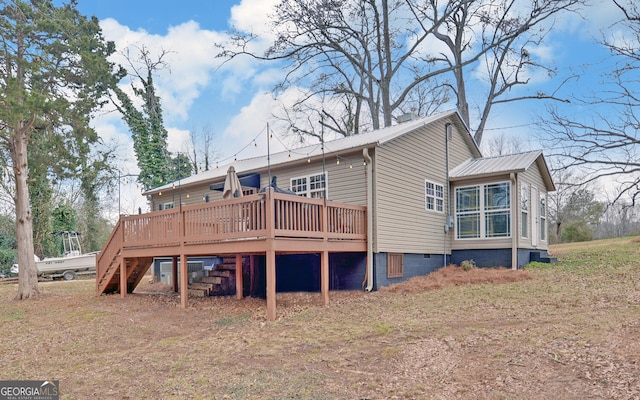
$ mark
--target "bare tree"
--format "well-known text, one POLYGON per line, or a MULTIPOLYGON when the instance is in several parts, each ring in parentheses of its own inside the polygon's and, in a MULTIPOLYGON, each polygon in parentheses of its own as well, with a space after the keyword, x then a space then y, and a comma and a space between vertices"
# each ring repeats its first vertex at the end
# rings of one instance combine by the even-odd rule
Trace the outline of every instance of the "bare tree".
MULTIPOLYGON (((533 99, 568 100, 557 97, 555 93, 566 81, 561 82, 553 93, 536 92, 532 94, 512 95, 511 90, 518 86, 524 86, 530 81, 529 74, 532 70, 541 69, 551 76, 555 75, 556 71, 536 60, 531 50, 541 45, 546 35, 553 27, 552 18, 563 11, 574 11, 584 2, 580 0, 537 0, 531 1, 509 0, 471 1, 460 1, 455 9, 435 31, 434 36, 446 46, 448 53, 442 52, 424 60, 430 62, 441 62, 452 70, 454 80, 451 86, 457 100, 457 107, 463 119, 475 131, 474 138, 478 144, 481 144, 485 127, 493 106, 498 104, 533 99), (488 88, 482 92, 481 99, 477 107, 478 122, 475 127, 471 124, 470 107, 468 103, 467 82, 470 81, 469 72, 470 66, 484 70, 486 84, 488 88)), ((416 14, 422 19, 435 20, 432 7, 427 7, 416 14)))
POLYGON ((600 91, 588 98, 574 100, 581 106, 589 108, 591 112, 588 117, 580 119, 573 115, 566 115, 556 108, 549 108, 549 117, 539 123, 547 138, 546 148, 556 149, 551 154, 562 160, 561 169, 572 168, 579 169, 585 174, 584 183, 597 182, 617 182, 619 188, 615 197, 610 200, 614 203, 624 197, 632 206, 636 206, 640 193, 640 97, 637 92, 638 78, 637 72, 640 67, 640 15, 637 5, 631 1, 624 4, 619 0, 614 2, 623 12, 623 19, 618 24, 618 31, 626 32, 626 37, 606 38, 601 42, 610 52, 615 65, 603 77, 603 82, 609 82, 609 89, 600 91))
POLYGON ((211 167, 217 155, 216 151, 213 146, 216 136, 217 136, 213 128, 210 124, 206 124, 200 127, 192 127, 189 131, 189 136, 183 145, 184 151, 188 158, 194 172, 196 174, 200 171, 208 171, 211 167))
POLYGON ((229 43, 217 44, 222 50, 219 55, 228 60, 241 55, 282 63, 287 72, 285 78, 274 90, 276 94, 292 87, 308 88, 284 117, 297 133, 317 136, 318 121, 331 130, 345 136, 390 125, 402 113, 412 110, 419 110, 425 113, 437 111, 450 97, 442 88, 453 91, 465 122, 470 123, 467 87, 475 68, 483 63, 489 90, 481 96, 486 99, 479 107, 479 123, 476 129, 476 139, 479 143, 491 109, 495 104, 528 99, 556 99, 555 95, 542 93, 509 97, 511 88, 529 83, 523 72, 539 67, 552 74, 552 69, 535 60, 528 48, 539 45, 552 25, 552 18, 561 12, 573 10, 585 0, 403 0, 282 0, 271 19, 276 39, 265 52, 252 51, 252 42, 258 38, 254 33, 236 32, 229 43), (434 53, 431 46, 439 40, 448 51, 434 53), (299 115, 306 115, 306 120, 300 122, 299 115), (452 75, 453 83, 445 82, 452 75))
POLYGON ((483 142, 483 154, 489 156, 498 156, 517 153, 525 151, 525 145, 515 137, 502 133, 491 137, 483 142))

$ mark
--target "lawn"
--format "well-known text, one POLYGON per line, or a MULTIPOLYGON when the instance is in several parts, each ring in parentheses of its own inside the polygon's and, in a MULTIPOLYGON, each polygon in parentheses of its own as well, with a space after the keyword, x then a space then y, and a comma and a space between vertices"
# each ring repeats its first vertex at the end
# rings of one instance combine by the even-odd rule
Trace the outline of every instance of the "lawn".
POLYGON ((640 242, 633 237, 552 247, 559 260, 558 264, 532 264, 524 271, 473 270, 466 272, 452 267, 393 288, 372 293, 330 292, 331 304, 323 308, 319 293, 278 293, 278 321, 266 322, 266 302, 261 299, 208 298, 190 300, 191 308, 181 310, 179 297, 146 282, 124 300, 118 295, 96 297, 94 280, 42 283, 39 300, 14 302, 15 285, 0 285, 0 380, 28 379, 59 380, 62 399, 145 399, 587 399, 640 399, 640 242))

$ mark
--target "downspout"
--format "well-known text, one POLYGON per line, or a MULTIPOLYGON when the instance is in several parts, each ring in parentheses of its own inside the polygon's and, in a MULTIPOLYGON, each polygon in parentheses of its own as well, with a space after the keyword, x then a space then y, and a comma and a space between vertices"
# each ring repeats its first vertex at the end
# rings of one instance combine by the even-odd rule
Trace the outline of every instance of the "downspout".
POLYGON ((511 227, 512 241, 512 270, 516 270, 518 267, 518 233, 519 235, 518 226, 518 219, 519 211, 518 209, 519 205, 517 201, 518 197, 517 182, 516 173, 510 173, 512 206, 511 208, 513 215, 511 227))
POLYGON ((443 267, 447 267, 446 248, 446 244, 447 236, 451 227, 451 223, 452 219, 450 209, 451 202, 450 195, 450 189, 449 166, 449 136, 451 135, 452 123, 445 123, 445 162, 446 184, 446 195, 447 201, 446 208, 447 206, 446 212, 444 229, 443 250, 443 267))
POLYGON ((367 165, 366 164, 367 208, 367 253, 366 278, 367 284, 365 291, 369 292, 373 290, 374 277, 373 266, 373 189, 373 178, 372 174, 373 170, 373 161, 369 153, 369 148, 363 148, 363 156, 367 165))

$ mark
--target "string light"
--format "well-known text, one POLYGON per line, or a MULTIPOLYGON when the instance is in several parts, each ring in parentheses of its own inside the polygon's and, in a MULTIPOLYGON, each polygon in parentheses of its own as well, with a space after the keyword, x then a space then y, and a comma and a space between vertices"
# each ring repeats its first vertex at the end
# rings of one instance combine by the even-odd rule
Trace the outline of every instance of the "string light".
POLYGON ((234 156, 234 164, 237 164, 237 157, 234 156))
POLYGON ((289 151, 288 158, 288 160, 291 160, 291 151, 289 151))
POLYGON ((258 147, 257 143, 254 138, 254 148, 257 149, 258 147))
POLYGON ((218 170, 219 170, 219 165, 217 162, 216 165, 215 169, 218 170))
POLYGON ((349 168, 352 169, 353 168, 353 164, 351 163, 350 162, 349 168))
POLYGON ((188 192, 186 195, 186 198, 190 198, 190 194, 188 192))
POLYGON ((336 165, 340 165, 340 159, 338 158, 336 158, 336 165))

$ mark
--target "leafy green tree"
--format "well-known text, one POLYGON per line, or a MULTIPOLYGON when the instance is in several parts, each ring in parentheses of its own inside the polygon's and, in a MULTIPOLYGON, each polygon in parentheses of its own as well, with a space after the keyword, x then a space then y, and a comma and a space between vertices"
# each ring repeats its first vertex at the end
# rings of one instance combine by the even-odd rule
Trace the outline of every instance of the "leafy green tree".
POLYGON ((142 101, 141 109, 137 108, 127 93, 118 87, 114 89, 116 99, 111 99, 131 131, 138 165, 140 172, 138 180, 145 189, 154 188, 175 180, 174 163, 168 150, 168 132, 164 126, 161 99, 156 93, 156 88, 154 82, 154 72, 166 66, 163 60, 165 52, 160 55, 157 60, 153 60, 148 49, 141 47, 137 59, 127 51, 126 58, 133 73, 134 80, 131 85, 132 93, 142 101))
POLYGON ((593 228, 588 225, 586 221, 575 221, 566 225, 563 230, 561 237, 561 241, 565 243, 570 242, 574 242, 589 241, 593 239, 593 228))
POLYGON ((56 162, 48 165, 47 175, 57 170, 68 170, 74 163, 66 155, 78 153, 77 145, 81 139, 91 143, 92 138, 83 136, 88 132, 88 111, 98 108, 107 89, 115 85, 117 78, 113 73, 114 67, 106 58, 115 51, 113 44, 104 41, 97 18, 88 19, 78 12, 76 0, 56 7, 52 0, 6 0, 0 10, 0 93, 0 150, 8 157, 15 184, 16 237, 20 270, 17 299, 27 299, 38 295, 37 274, 34 259, 33 216, 30 201, 31 168, 29 164, 29 149, 37 132, 45 132, 49 135, 47 142, 51 146, 51 154, 56 156, 56 162), (87 129, 78 130, 79 125, 87 129))
POLYGON ((0 218, 0 272, 5 274, 9 272, 11 265, 17 261, 16 239, 15 228, 15 221, 9 216, 3 214, 0 218))
POLYGON ((593 192, 587 188, 578 186, 573 188, 564 199, 555 213, 552 213, 552 218, 555 225, 555 239, 564 242, 582 241, 591 240, 594 233, 605 211, 605 206, 603 202, 596 200, 593 192))

